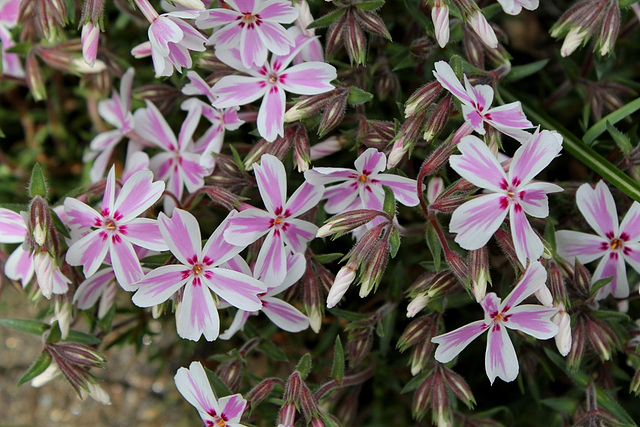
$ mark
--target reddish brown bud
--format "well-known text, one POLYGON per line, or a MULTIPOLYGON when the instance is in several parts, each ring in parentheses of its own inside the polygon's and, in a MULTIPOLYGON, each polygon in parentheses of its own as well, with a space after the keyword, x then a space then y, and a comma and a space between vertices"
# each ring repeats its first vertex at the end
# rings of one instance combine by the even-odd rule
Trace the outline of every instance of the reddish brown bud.
POLYGON ((418 89, 409 97, 405 103, 405 117, 408 117, 425 110, 431 105, 433 104, 442 91, 443 89, 439 82, 435 81, 424 85, 418 89))
POLYGON ((391 36, 386 27, 382 19, 375 12, 362 10, 355 8, 351 9, 354 13, 357 19, 359 24, 363 27, 364 30, 372 34, 378 35, 391 41, 391 36))
POLYGON ((220 378, 227 386, 231 390, 237 390, 241 382, 244 371, 244 367, 242 361, 237 359, 233 359, 223 363, 217 368, 216 373, 220 378))
POLYGON ((277 385, 283 385, 283 381, 278 378, 268 378, 263 380, 259 383, 245 395, 245 397, 249 406, 254 408, 260 404, 263 400, 267 398, 273 389, 277 385))
POLYGON ((369 353, 373 343, 373 328, 369 326, 365 326, 363 327, 356 327, 349 332, 348 341, 345 347, 349 355, 350 366, 353 367, 357 366, 369 353))
POLYGON ((499 228, 494 235, 496 241, 502 250, 509 260, 512 265, 517 266, 522 270, 522 266, 519 261, 516 254, 515 249, 511 235, 507 232, 499 228))
POLYGON ((149 84, 134 89, 134 96, 150 101, 159 109, 161 113, 166 114, 173 109, 175 105, 183 96, 181 91, 173 86, 158 84, 149 84))
POLYGON ((317 134, 321 137, 325 135, 336 127, 343 119, 346 109, 349 92, 348 90, 344 90, 328 102, 324 110, 317 134))
POLYGON ((451 145, 446 144, 442 144, 433 151, 427 160, 426 159, 421 168, 420 175, 425 176, 432 175, 445 165, 448 161, 451 154, 452 154, 453 148, 451 145))
POLYGON ((38 61, 32 51, 27 56, 25 64, 26 81, 32 95, 36 101, 41 101, 47 98, 46 88, 45 88, 43 75, 38 61))
POLYGON ((343 45, 345 36, 344 33, 344 28, 346 24, 346 14, 339 18, 331 25, 327 31, 326 37, 325 54, 328 57, 332 57, 339 49, 341 45, 343 45))
POLYGON ((447 123, 453 107, 452 97, 448 94, 438 103, 426 123, 423 138, 428 142, 434 139, 442 130, 447 123))
POLYGON ((578 369, 585 351, 585 347, 587 336, 585 322, 583 316, 579 314, 575 325, 572 330, 572 342, 571 349, 567 357, 567 363, 569 368, 574 371, 578 369))
POLYGON ((466 262, 464 258, 456 252, 445 248, 445 258, 451 269, 459 280, 463 283, 467 283, 469 278, 468 273, 468 267, 466 262))
POLYGON ((476 404, 475 399, 471 390, 467 382, 459 375, 453 371, 445 367, 442 370, 443 375, 447 385, 459 399, 463 401, 470 409, 476 404))
POLYGON ((463 25, 463 49, 465 56, 469 61, 472 64, 477 68, 484 69, 484 51, 483 44, 480 40, 475 34, 469 27, 468 25, 463 25))
POLYGON ((285 404, 290 403, 297 401, 299 395, 301 391, 303 386, 302 379, 298 371, 294 371, 289 377, 285 386, 283 400, 285 404))
POLYGON ((440 316, 436 311, 427 315, 418 318, 414 320, 406 327, 398 341, 397 348, 402 352, 422 341, 431 341, 431 337, 435 336, 437 332, 437 326, 440 316))
POLYGON ((292 130, 293 148, 294 146, 293 155, 295 163, 299 172, 303 172, 309 169, 310 157, 310 145, 308 135, 305 126, 301 123, 291 125, 292 130))
POLYGON ((412 41, 409 49, 411 53, 419 57, 425 58, 425 59, 430 57, 434 51, 435 47, 433 39, 427 36, 422 36, 424 37, 417 38, 412 41))
POLYGON ((224 207, 229 210, 235 209, 239 206, 241 202, 244 198, 233 193, 223 188, 215 186, 206 186, 197 191, 205 192, 214 203, 224 207))
POLYGON ((345 15, 346 20, 344 29, 343 30, 345 34, 344 39, 344 44, 351 63, 357 65, 364 65, 366 62, 366 40, 364 32, 362 28, 359 24, 356 17, 356 13, 353 8, 349 8, 345 15))
POLYGON ((574 290, 580 298, 585 300, 589 298, 590 293, 591 279, 591 275, 587 268, 583 266, 576 257, 573 272, 574 272, 573 279, 574 290))

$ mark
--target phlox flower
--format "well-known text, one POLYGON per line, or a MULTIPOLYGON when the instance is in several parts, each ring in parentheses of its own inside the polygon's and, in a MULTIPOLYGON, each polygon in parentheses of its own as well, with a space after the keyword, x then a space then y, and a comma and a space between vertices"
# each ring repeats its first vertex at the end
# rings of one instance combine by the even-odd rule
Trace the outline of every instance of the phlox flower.
MULTIPOLYGON (((189 51, 205 51, 206 37, 184 19, 196 19, 201 11, 195 10, 178 10, 160 15, 147 0, 135 0, 136 4, 150 24, 148 32, 152 58, 156 75, 161 76, 169 76, 173 74, 174 67, 181 73, 183 67, 192 68, 192 61, 189 51)), ((141 45, 133 48, 132 54, 138 55, 141 45)))
MULTIPOLYGON (((153 143, 164 151, 150 158, 150 167, 156 178, 166 181, 168 189, 179 201, 182 197, 184 186, 192 193, 204 185, 204 177, 210 172, 199 164, 200 156, 195 150, 192 138, 201 116, 199 109, 193 109, 189 111, 177 138, 160 112, 153 103, 147 100, 147 108, 135 110, 134 118, 136 131, 140 137, 153 143)), ((164 201, 165 211, 170 212, 175 206, 174 200, 168 197, 164 201)))
POLYGON ((246 400, 239 394, 237 394, 216 399, 207 378, 206 372, 200 362, 192 362, 188 369, 183 367, 178 370, 174 378, 175 383, 178 390, 188 402, 196 408, 206 427, 246 427, 239 423, 246 405, 246 400))
POLYGON ((246 72, 249 76, 232 75, 223 77, 213 86, 212 91, 218 97, 212 106, 219 108, 227 108, 247 104, 263 97, 257 116, 257 127, 260 134, 267 141, 274 141, 278 135, 283 136, 283 132, 286 92, 302 95, 313 95, 323 93, 331 90, 335 87, 329 83, 337 77, 336 68, 329 64, 315 61, 302 63, 288 67, 292 60, 307 44, 303 44, 286 56, 272 55, 271 61, 258 67, 247 68, 242 65, 237 49, 227 51, 217 50, 216 54, 221 61, 241 71, 246 72))
POLYGON ((196 98, 191 98, 183 102, 180 107, 184 110, 199 109, 201 113, 206 119, 210 121, 211 126, 199 140, 198 146, 194 147, 196 152, 203 152, 198 163, 205 168, 213 170, 215 166, 215 154, 219 154, 223 143, 226 130, 236 130, 245 122, 238 117, 237 111, 240 107, 234 107, 219 109, 211 105, 216 99, 211 90, 210 86, 194 71, 188 71, 187 76, 191 82, 183 87, 182 92, 187 95, 202 95, 207 97, 209 102, 208 104, 196 98))
POLYGON ((261 158, 260 164, 253 164, 259 191, 267 211, 253 208, 242 211, 229 220, 229 226, 223 235, 227 242, 244 248, 266 234, 266 237, 258 255, 254 269, 254 274, 270 286, 279 286, 283 281, 287 273, 286 258, 287 251, 297 253, 305 252, 308 241, 315 237, 318 227, 310 222, 295 218, 318 204, 322 196, 323 186, 314 186, 305 181, 286 202, 287 180, 284 164, 274 156, 265 154, 261 158))
POLYGON ((25 73, 21 64, 17 53, 8 53, 6 51, 15 45, 11 35, 11 29, 15 27, 18 21, 19 12, 21 0, 0 0, 0 40, 2 52, 1 51, 0 73, 4 75, 19 78, 25 78, 25 73))
POLYGON ((99 299, 98 314, 98 318, 101 319, 108 313, 109 309, 113 306, 117 289, 117 282, 113 268, 109 267, 97 272, 81 283, 74 294, 73 302, 80 309, 86 310, 95 305, 99 299))
POLYGON ((195 23, 200 29, 222 27, 214 32, 208 43, 215 45, 217 49, 227 49, 238 48, 240 55, 240 59, 245 67, 250 68, 254 65, 261 66, 266 62, 268 50, 277 55, 287 55, 294 45, 293 39, 281 24, 290 24, 298 17, 298 10, 292 6, 290 1, 280 0, 228 0, 224 3, 230 8, 218 8, 201 12, 195 23))
POLYGON ((356 169, 323 167, 317 167, 305 172, 304 176, 307 182, 316 185, 324 185, 342 182, 337 185, 327 187, 323 197, 327 199, 325 210, 329 213, 337 213, 357 209, 365 209, 382 210, 384 198, 383 184, 391 188, 398 202, 406 206, 416 206, 419 202, 417 192, 417 184, 415 180, 397 175, 380 173, 386 169, 387 160, 385 154, 374 148, 369 148, 360 155, 354 163, 356 169))
POLYGON ((537 305, 518 305, 545 285, 547 274, 542 265, 537 261, 529 265, 523 276, 503 302, 495 293, 488 293, 480 303, 484 311, 484 319, 476 321, 445 334, 434 337, 431 341, 438 344, 435 354, 435 359, 442 363, 447 363, 452 360, 472 341, 485 331, 488 331, 487 346, 485 354, 485 367, 487 375, 491 383, 498 377, 507 382, 513 381, 518 375, 519 367, 516 353, 506 329, 517 330, 541 340, 550 339, 558 333, 558 326, 550 320, 559 310, 537 305))
POLYGON ((107 165, 110 160, 116 145, 129 133, 133 130, 133 116, 131 112, 131 94, 134 72, 134 68, 129 68, 123 75, 121 80, 119 93, 114 90, 111 99, 107 100, 102 100, 98 102, 98 113, 102 118, 116 129, 104 132, 95 136, 90 145, 90 151, 86 153, 83 159, 86 162, 96 159, 90 171, 90 177, 92 182, 96 182, 103 178, 107 165))
POLYGON ((251 311, 260 310, 261 302, 257 295, 265 291, 267 287, 261 282, 243 273, 220 267, 244 248, 227 243, 222 236, 228 224, 228 219, 221 224, 207 241, 203 249, 199 224, 194 216, 188 212, 180 209, 174 209, 172 218, 160 213, 158 223, 162 237, 179 263, 156 268, 147 274, 137 283, 138 289, 132 299, 135 304, 141 307, 149 307, 162 303, 182 289, 176 313, 176 322, 178 335, 186 339, 197 341, 203 334, 208 341, 216 340, 219 333, 219 319, 217 307, 211 293, 218 295, 231 305, 243 310, 251 311))
POLYGON ((307 0, 302 0, 293 4, 299 10, 299 15, 295 22, 295 27, 290 27, 289 31, 294 39, 294 46, 305 45, 298 55, 294 56, 293 63, 298 64, 307 61, 324 61, 324 55, 322 46, 319 40, 315 35, 315 29, 306 29, 314 20, 313 16, 311 15, 309 6, 307 0), (304 43, 309 39, 313 39, 308 44, 304 43))
POLYGON ((488 190, 484 193, 458 207, 453 213, 450 223, 450 231, 457 234, 455 240, 463 249, 474 250, 483 247, 500 226, 508 214, 513 241, 518 259, 525 266, 527 259, 535 261, 542 255, 544 248, 541 240, 533 230, 526 217, 525 213, 537 218, 545 218, 549 214, 547 194, 562 191, 562 188, 554 184, 543 182, 531 182, 533 178, 547 166, 562 150, 562 141, 560 135, 544 130, 537 130, 514 154, 508 173, 505 172, 485 143, 475 136, 465 136, 458 145, 461 155, 450 156, 450 165, 459 175, 476 186, 488 190))
POLYGON ((437 61, 435 65, 434 75, 440 84, 462 102, 463 117, 470 123, 475 131, 481 135, 485 135, 484 122, 503 133, 520 141, 528 139, 530 134, 522 129, 534 127, 533 125, 525 116, 519 101, 492 108, 490 106, 493 100, 494 92, 489 85, 480 85, 472 86, 464 74, 465 88, 461 84, 450 65, 443 61, 437 61))
POLYGON ((539 0, 498 0, 503 9, 505 13, 512 15, 517 15, 521 12, 523 8, 532 11, 538 8, 539 4, 539 0))
POLYGON ((139 259, 134 250, 133 245, 152 250, 166 250, 167 247, 163 240, 155 220, 137 217, 158 201, 165 188, 164 182, 158 181, 152 182, 152 171, 146 170, 136 172, 126 181, 116 196, 115 170, 113 166, 107 177, 104 195, 101 205, 100 212, 74 198, 67 197, 64 203, 68 226, 82 233, 89 232, 70 245, 66 258, 68 264, 76 266, 82 265, 85 277, 90 277, 99 269, 108 252, 117 280, 125 290, 141 278, 143 274, 139 259))
MULTIPOLYGON (((287 254, 287 272, 284 280, 279 286, 273 287, 269 287, 265 293, 257 295, 262 302, 262 306, 259 311, 263 312, 275 325, 286 331, 294 333, 307 329, 309 326, 309 319, 295 307, 288 303, 276 297, 296 283, 301 278, 305 271, 306 265, 305 255, 300 253, 292 254, 287 254)), ((250 315, 258 315, 258 312, 251 312, 243 310, 238 310, 232 323, 226 331, 220 335, 221 339, 230 339, 237 331, 242 330, 250 315)), ((248 275, 252 274, 250 267, 247 264, 240 256, 236 256, 225 264, 231 269, 242 272, 248 275)))
POLYGON ((574 231, 563 230, 556 233, 557 250, 559 255, 568 260, 572 261, 576 258, 582 263, 588 263, 602 257, 592 277, 593 283, 603 278, 612 277, 612 282, 600 289, 596 295, 596 299, 602 299, 611 294, 618 298, 625 298, 629 296, 629 286, 626 273, 625 261, 631 265, 636 271, 640 272, 640 204, 635 201, 619 225, 616 204, 607 186, 603 181, 599 181, 594 189, 588 184, 582 184, 576 194, 576 205, 588 223, 596 233, 595 235, 574 231))

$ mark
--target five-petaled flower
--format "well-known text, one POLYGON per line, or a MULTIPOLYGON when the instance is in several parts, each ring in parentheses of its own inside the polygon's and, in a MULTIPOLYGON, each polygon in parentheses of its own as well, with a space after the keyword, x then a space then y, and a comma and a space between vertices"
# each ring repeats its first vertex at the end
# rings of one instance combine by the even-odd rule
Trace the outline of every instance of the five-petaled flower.
POLYGON ((437 61, 435 65, 434 75, 443 87, 462 102, 462 112, 465 119, 471 124, 475 131, 482 135, 485 135, 484 122, 503 133, 520 141, 527 140, 531 135, 521 129, 532 128, 533 124, 527 119, 523 112, 519 101, 492 108, 490 106, 493 100, 494 91, 489 85, 480 85, 472 86, 464 74, 465 88, 461 84, 450 65, 443 61, 437 61))
POLYGON ((258 188, 267 211, 254 208, 247 209, 239 213, 229 220, 230 224, 224 234, 225 240, 232 244, 245 247, 257 240, 263 235, 267 235, 258 255, 253 275, 272 287, 280 285, 284 280, 287 271, 286 262, 287 248, 294 253, 304 252, 308 241, 315 237, 318 227, 310 222, 295 218, 318 204, 322 196, 323 186, 314 186, 305 181, 286 202, 287 179, 284 166, 278 158, 266 154, 261 157, 261 163, 254 166, 258 188))
POLYGON ((165 187, 164 182, 152 181, 153 175, 149 170, 139 171, 132 175, 124 184, 116 198, 115 170, 112 166, 107 178, 100 212, 74 198, 67 197, 64 203, 68 226, 79 229, 79 233, 88 233, 72 243, 66 255, 67 262, 71 265, 82 265, 84 274, 88 278, 98 270, 108 253, 118 282, 126 290, 130 290, 132 285, 144 276, 141 266, 132 244, 151 250, 166 250, 167 247, 162 238, 155 220, 137 217, 153 205, 161 197, 165 187))
POLYGON ((250 103, 262 97, 262 102, 258 112, 257 127, 261 136, 268 141, 274 141, 277 135, 284 136, 285 92, 303 95, 314 95, 330 91, 335 87, 329 83, 337 77, 337 70, 331 65, 323 62, 315 61, 302 63, 287 68, 297 54, 314 39, 309 39, 286 56, 273 55, 270 61, 258 67, 247 68, 241 63, 237 49, 227 50, 216 50, 217 58, 240 71, 246 72, 250 76, 231 75, 223 77, 213 86, 212 91, 219 98, 213 103, 213 107, 222 108, 233 107, 250 103))
POLYGON ((266 291, 266 286, 261 282, 247 275, 220 266, 244 249, 225 242, 222 235, 228 224, 226 219, 210 237, 203 248, 199 225, 195 217, 189 212, 176 208, 171 219, 161 212, 159 216, 158 224, 163 237, 170 250, 177 260, 178 264, 165 265, 151 271, 137 283, 138 289, 132 300, 135 304, 142 307, 149 307, 162 303, 182 289, 183 291, 176 312, 176 320, 178 335, 184 338, 196 341, 204 334, 206 340, 213 341, 219 336, 219 317, 216 305, 210 291, 218 295, 231 305, 243 310, 252 311, 259 310, 262 304, 257 295, 266 291))
POLYGON ((305 178, 310 184, 319 185, 341 183, 327 188, 323 197, 327 199, 325 210, 329 213, 336 213, 358 209, 365 209, 382 210, 384 198, 383 184, 390 187, 398 201, 405 206, 416 206, 419 202, 417 192, 417 184, 415 180, 397 175, 380 173, 386 169, 387 160, 385 155, 374 148, 369 148, 358 157, 355 162, 355 169, 324 167, 318 167, 305 172, 305 178))
POLYGON ((538 218, 546 218, 549 213, 547 194, 562 191, 562 188, 554 184, 543 182, 531 182, 533 178, 547 166, 560 152, 562 148, 561 137, 554 132, 537 130, 514 154, 508 173, 506 173, 485 143, 475 136, 465 136, 458 145, 461 155, 450 156, 450 166, 461 176, 473 184, 489 191, 463 204, 454 211, 450 223, 450 231, 457 234, 455 240, 463 249, 474 250, 483 247, 500 226, 508 214, 513 241, 518 259, 524 267, 527 259, 535 261, 543 254, 544 245, 527 220, 525 213, 538 218))
POLYGON ((564 258, 571 260, 576 258, 582 263, 588 263, 597 259, 602 258, 592 277, 594 283, 603 278, 612 277, 612 281, 597 292, 596 299, 602 299, 611 294, 618 298, 625 298, 629 296, 629 286, 626 273, 625 261, 631 265, 636 271, 640 272, 640 204, 635 202, 619 225, 616 204, 607 186, 603 181, 599 181, 594 189, 588 184, 583 184, 576 193, 576 203, 580 211, 597 235, 593 235, 581 232, 564 230, 557 232, 556 237, 558 254, 564 258))
POLYGON ((278 0, 228 0, 224 3, 230 8, 217 8, 201 12, 196 22, 197 27, 203 29, 208 28, 223 27, 213 33, 208 42, 215 45, 217 49, 227 49, 238 48, 242 62, 245 67, 262 66, 267 58, 267 50, 277 55, 287 55, 294 45, 294 40, 281 24, 290 24, 298 17, 298 10, 292 6, 290 1, 278 0))
POLYGON ((246 427, 239 423, 247 401, 239 394, 237 394, 216 399, 207 378, 206 372, 200 362, 192 362, 188 369, 183 367, 178 370, 174 378, 175 383, 178 390, 188 402, 197 409, 206 427, 246 427))
POLYGON ((558 331, 558 326, 551 321, 551 317, 557 313, 557 308, 549 308, 537 305, 518 305, 528 297, 545 286, 547 274, 542 265, 536 261, 528 266, 523 276, 508 296, 503 301, 493 292, 486 295, 480 303, 484 311, 484 320, 476 321, 445 334, 434 337, 431 341, 439 345, 436 350, 435 359, 442 363, 446 363, 452 360, 472 341, 485 331, 489 331, 485 356, 485 366, 487 375, 492 384, 497 376, 507 382, 513 381, 517 376, 519 368, 517 356, 506 329, 518 330, 539 339, 544 340, 554 337, 558 331))

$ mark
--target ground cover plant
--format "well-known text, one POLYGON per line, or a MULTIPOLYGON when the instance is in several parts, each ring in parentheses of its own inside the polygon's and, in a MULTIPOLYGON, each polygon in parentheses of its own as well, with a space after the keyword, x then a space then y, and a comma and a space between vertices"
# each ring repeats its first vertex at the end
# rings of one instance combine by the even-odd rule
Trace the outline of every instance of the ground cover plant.
POLYGON ((34 318, 0 316, 0 325, 15 333, 41 336, 42 352, 17 382, 22 388, 52 380, 66 382, 79 396, 110 404, 109 387, 100 377, 105 370, 120 369, 106 356, 132 347, 145 362, 172 376, 193 424, 210 426, 547 425, 634 425, 640 417, 640 298, 640 153, 637 122, 640 105, 640 4, 623 0, 536 1, 408 0, 0 0, 1 75, 0 102, 0 299, 8 292, 20 293, 22 304, 39 309, 34 318))

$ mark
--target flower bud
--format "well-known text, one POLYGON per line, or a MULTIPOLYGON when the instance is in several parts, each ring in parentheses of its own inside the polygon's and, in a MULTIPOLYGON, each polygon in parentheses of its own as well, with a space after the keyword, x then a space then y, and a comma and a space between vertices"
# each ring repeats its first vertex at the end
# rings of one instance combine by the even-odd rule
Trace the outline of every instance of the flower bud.
POLYGON ((425 341, 431 342, 431 337, 435 336, 437 332, 437 326, 440 316, 436 311, 430 314, 422 316, 414 320, 406 327, 398 341, 397 348, 402 352, 406 351, 406 349, 419 343, 425 341))
POLYGON ((439 176, 434 176, 428 181, 426 195, 427 199, 430 204, 434 203, 439 196, 443 193, 445 187, 443 179, 439 176))
POLYGON ((71 321, 73 317, 72 309, 72 305, 67 300, 61 301, 56 298, 54 306, 54 320, 58 321, 58 326, 61 332, 61 337, 63 340, 67 338, 70 328, 71 321))
POLYGON ((433 203, 428 206, 429 210, 438 212, 447 213, 451 213, 457 209, 461 205, 468 201, 468 195, 463 195, 458 194, 456 195, 443 197, 439 198, 433 203))
POLYGON ((302 299, 303 309, 309 320, 310 325, 313 331, 317 333, 320 331, 324 309, 322 302, 321 291, 322 284, 316 268, 320 265, 316 262, 312 262, 307 268, 305 272, 305 277, 302 283, 302 299))
POLYGON ((297 411, 294 403, 286 403, 281 407, 278 418, 278 426, 293 427, 295 420, 295 418, 297 411))
POLYGON ((568 368, 576 372, 579 367, 585 351, 585 346, 587 337, 584 316, 578 315, 576 323, 572 330, 571 343, 571 349, 567 357, 568 368))
POLYGON ((502 250, 509 260, 512 265, 522 268, 516 254, 515 249, 511 235, 502 229, 498 229, 494 235, 496 241, 502 250))
POLYGON ((347 89, 330 100, 326 105, 318 129, 318 135, 321 137, 336 127, 343 119, 346 109, 349 92, 347 89))
POLYGON ((152 50, 151 43, 148 41, 140 44, 132 48, 130 53, 134 58, 139 59, 145 58, 151 56, 152 50))
POLYGON ((285 404, 296 402, 303 386, 301 375, 299 371, 294 371, 289 377, 285 386, 283 400, 285 404))
POLYGON ((387 264, 389 257, 389 243, 388 238, 376 245, 376 246, 366 262, 361 279, 361 285, 359 295, 362 298, 366 297, 371 291, 377 289, 387 264))
POLYGON ((483 43, 488 47, 492 49, 498 48, 498 41, 496 35, 493 29, 484 16, 480 10, 476 10, 468 19, 468 23, 483 43))
POLYGON ((453 104, 451 95, 447 95, 437 104, 426 123, 423 138, 428 142, 432 141, 437 136, 447 123, 453 107, 453 104))
POLYGON ((553 298, 551 294, 551 293, 546 285, 544 285, 538 289, 535 293, 535 295, 539 302, 543 305, 547 307, 552 307, 553 305, 553 298))
POLYGON ((409 146, 404 147, 405 138, 402 134, 394 143, 388 157, 387 166, 388 168, 392 168, 397 166, 407 153, 409 146))
POLYGON ((466 262, 463 257, 456 252, 445 248, 445 258, 451 269, 454 273, 461 283, 465 283, 468 279, 468 267, 466 262))
POLYGON ((315 398, 311 393, 306 384, 302 383, 302 385, 298 398, 299 404, 301 411, 307 420, 309 421, 318 417, 318 404, 315 398))
POLYGON ((243 362, 235 358, 234 359, 227 361, 223 363, 217 368, 216 373, 221 380, 225 383, 230 390, 237 390, 239 386, 244 373, 243 362))
POLYGON ((435 149, 423 164, 420 171, 420 175, 426 176, 431 175, 435 173, 447 163, 451 154, 452 154, 453 148, 452 146, 446 144, 442 144, 437 148, 435 149))
POLYGON ((310 147, 310 160, 314 161, 325 157, 338 152, 347 144, 347 139, 343 136, 332 136, 310 147))
POLYGON ((61 273, 61 272, 55 261, 48 252, 37 252, 33 257, 34 268, 37 282, 44 297, 50 299, 52 294, 65 294, 68 290, 68 284, 72 282, 61 273))
POLYGON ((253 408, 257 407, 259 404, 261 402, 268 397, 271 392, 276 385, 281 385, 284 383, 278 378, 268 378, 263 380, 259 383, 245 395, 248 405, 253 408))
POLYGON ((368 147, 378 148, 378 150, 382 150, 386 148, 394 137, 396 132, 395 125, 393 122, 377 120, 361 120, 358 129, 358 141, 368 147))
POLYGON ((470 270, 469 273, 471 277, 471 291, 477 302, 481 302, 484 298, 486 294, 487 282, 490 282, 488 258, 488 250, 485 246, 477 250, 473 250, 469 251, 469 266, 470 270))
POLYGON ((409 303, 407 307, 407 317, 410 318, 414 317, 417 313, 427 306, 429 299, 426 295, 419 295, 409 303))
POLYGON ((599 51, 602 56, 608 55, 611 51, 617 39, 620 26, 620 9, 617 2, 609 2, 609 6, 607 7, 597 40, 597 44, 600 49, 599 51))
POLYGON ((346 350, 349 355, 349 365, 353 367, 357 366, 370 352, 373 342, 373 328, 369 326, 365 326, 363 327, 357 327, 350 331, 346 345, 346 350))
POLYGON ((563 356, 567 356, 572 346, 572 342, 571 319, 567 312, 563 303, 559 303, 558 306, 559 311, 551 320, 558 326, 559 330, 554 339, 559 352, 563 356))
POLYGON ((344 31, 346 24, 346 14, 344 14, 333 22, 328 29, 326 35, 325 54, 328 58, 332 56, 341 48, 339 47, 345 43, 345 31, 344 31))
POLYGON ((345 26, 343 30, 345 34, 344 39, 344 45, 352 65, 364 65, 366 62, 366 40, 364 32, 362 28, 357 22, 356 13, 353 8, 349 8, 345 15, 345 26))
POLYGON ((435 81, 424 85, 418 89, 409 97, 405 103, 405 117, 407 118, 425 110, 435 101, 442 91, 443 89, 439 82, 435 81))
POLYGON ((459 375, 450 369, 444 368, 442 371, 444 377, 447 385, 450 390, 470 408, 474 406, 476 402, 471 389, 466 381, 459 375))
POLYGON ((375 12, 357 8, 353 8, 352 10, 358 22, 362 27, 366 31, 372 34, 378 35, 391 41, 391 36, 388 31, 382 19, 375 12))
POLYGON ((201 0, 173 0, 173 2, 180 5, 189 10, 202 10, 206 9, 204 4, 201 0))
POLYGON ((355 279, 356 273, 353 269, 347 266, 341 268, 337 274, 330 291, 327 297, 327 308, 331 308, 335 306, 342 298, 352 283, 355 279))
POLYGON ((82 27, 81 39, 82 49, 82 53, 85 63, 91 67, 93 67, 96 62, 96 60, 98 49, 99 36, 100 32, 99 27, 90 22, 86 22, 82 27))
POLYGON ((431 13, 436 39, 440 47, 443 48, 447 45, 450 36, 449 23, 449 9, 444 0, 434 0, 433 7, 431 13))
POLYGON ((380 216, 382 212, 368 209, 358 209, 355 210, 336 215, 330 218, 323 226, 319 228, 316 234, 316 237, 321 238, 333 235, 338 237, 372 221, 377 217, 380 216))
POLYGON ((310 157, 310 147, 309 140, 305 126, 301 122, 290 126, 292 128, 291 133, 292 131, 291 137, 293 141, 293 155, 295 163, 299 172, 304 172, 309 169, 310 157))
POLYGON ((602 361, 610 360, 614 349, 617 347, 617 339, 611 328, 602 321, 593 316, 589 316, 586 321, 586 330, 591 344, 602 361))
POLYGON ((571 28, 565 39, 561 48, 561 55, 564 57, 568 56, 576 50, 579 46, 585 42, 590 33, 578 26, 571 28))
POLYGON ((41 101, 47 98, 43 75, 37 59, 32 51, 27 56, 25 63, 26 81, 32 95, 36 101, 41 101))
POLYGON ((576 257, 574 267, 574 273, 573 280, 574 290, 580 298, 585 300, 589 298, 590 292, 591 280, 591 276, 587 268, 583 266, 576 257))

